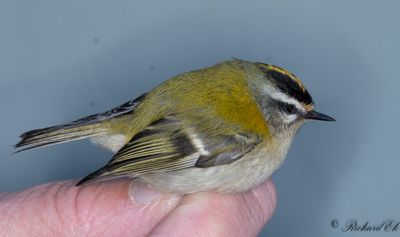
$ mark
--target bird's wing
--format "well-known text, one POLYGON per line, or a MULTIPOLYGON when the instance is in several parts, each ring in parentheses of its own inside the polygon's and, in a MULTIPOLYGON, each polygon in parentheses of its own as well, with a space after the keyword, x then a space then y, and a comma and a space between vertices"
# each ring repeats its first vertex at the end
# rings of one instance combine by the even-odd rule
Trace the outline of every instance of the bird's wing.
POLYGON ((209 137, 196 131, 196 127, 183 126, 183 122, 173 117, 165 117, 152 123, 145 129, 137 134, 123 147, 119 150, 108 164, 101 169, 93 173, 81 180, 78 184, 125 176, 132 176, 154 172, 167 172, 192 167, 198 167, 202 168, 227 164, 239 159, 245 154, 254 148, 255 145, 259 143, 260 139, 257 135, 250 134, 230 135, 216 135, 209 137))

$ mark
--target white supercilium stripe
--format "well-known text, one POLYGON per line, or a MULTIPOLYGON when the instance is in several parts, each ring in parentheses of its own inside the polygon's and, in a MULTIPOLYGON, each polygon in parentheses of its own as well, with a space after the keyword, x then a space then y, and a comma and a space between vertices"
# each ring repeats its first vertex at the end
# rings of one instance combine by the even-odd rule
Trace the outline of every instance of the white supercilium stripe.
POLYGON ((290 104, 294 105, 299 111, 303 111, 304 112, 305 110, 301 104, 296 100, 294 98, 290 97, 287 95, 281 92, 277 91, 272 91, 272 93, 270 93, 270 95, 273 99, 290 104))

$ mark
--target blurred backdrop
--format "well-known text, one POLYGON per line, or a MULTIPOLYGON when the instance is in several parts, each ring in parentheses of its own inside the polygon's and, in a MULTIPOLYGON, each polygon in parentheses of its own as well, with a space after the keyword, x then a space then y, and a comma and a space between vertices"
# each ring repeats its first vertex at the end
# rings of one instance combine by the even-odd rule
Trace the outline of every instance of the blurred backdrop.
POLYGON ((18 135, 27 130, 71 121, 85 115, 104 111, 142 94, 168 78, 182 72, 209 66, 232 57, 275 64, 290 70, 301 78, 313 96, 318 110, 337 118, 335 123, 312 122, 305 125, 298 134, 283 166, 272 176, 278 191, 278 206, 275 214, 260 236, 392 236, 400 234, 381 231, 375 233, 343 232, 339 229, 347 221, 354 218, 360 222, 369 221, 372 225, 393 218, 400 222, 399 157, 399 94, 400 6, 398 1, 189 1, 101 1, 97 0, 79 1, 43 0, 35 1, 1 0, 0 9, 0 191, 16 191, 36 184, 65 179, 77 179, 102 166, 111 157, 111 153, 93 146, 86 140, 15 154, 12 147, 18 140, 18 135), (332 220, 338 220, 339 228, 332 228, 332 220))

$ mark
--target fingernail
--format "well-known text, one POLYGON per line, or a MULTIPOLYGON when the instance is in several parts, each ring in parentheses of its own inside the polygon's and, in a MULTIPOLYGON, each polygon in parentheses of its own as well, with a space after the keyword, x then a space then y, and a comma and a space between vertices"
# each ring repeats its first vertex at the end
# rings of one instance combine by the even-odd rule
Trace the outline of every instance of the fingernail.
POLYGON ((136 203, 141 204, 147 204, 155 201, 159 199, 163 194, 153 189, 149 188, 142 184, 136 182, 132 182, 130 185, 129 190, 129 195, 132 200, 136 203))

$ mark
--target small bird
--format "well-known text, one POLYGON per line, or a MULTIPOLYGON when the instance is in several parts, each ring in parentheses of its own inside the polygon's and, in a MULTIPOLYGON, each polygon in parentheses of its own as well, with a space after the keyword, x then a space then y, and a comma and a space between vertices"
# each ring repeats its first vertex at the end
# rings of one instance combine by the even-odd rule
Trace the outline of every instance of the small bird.
POLYGON ((21 135, 21 141, 15 146, 19 151, 86 138, 112 151, 115 155, 104 167, 90 174, 76 184, 80 185, 122 177, 130 177, 159 191, 185 194, 203 191, 209 191, 233 193, 246 191, 266 180, 282 163, 298 128, 307 120, 335 121, 331 117, 315 111, 312 98, 300 80, 293 74, 279 67, 269 64, 233 59, 210 67, 181 74, 166 81, 148 92, 109 111, 89 116, 66 124, 29 131, 21 135))

